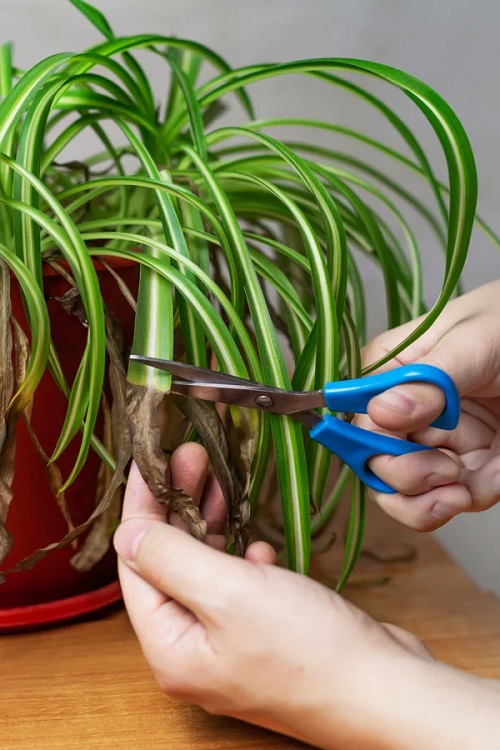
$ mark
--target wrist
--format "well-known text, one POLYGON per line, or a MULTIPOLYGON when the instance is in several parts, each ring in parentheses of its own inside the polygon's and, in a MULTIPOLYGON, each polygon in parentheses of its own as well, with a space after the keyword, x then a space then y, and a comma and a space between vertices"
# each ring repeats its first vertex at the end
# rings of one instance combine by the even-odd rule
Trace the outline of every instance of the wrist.
POLYGON ((386 644, 377 641, 370 643, 366 642, 361 648, 359 643, 346 645, 345 658, 339 658, 339 650, 329 659, 325 654, 320 671, 316 665, 309 671, 306 666, 296 683, 290 682, 290 692, 282 694, 271 712, 245 714, 237 717, 290 736, 325 750, 392 750, 432 750, 432 746, 419 739, 419 744, 406 745, 404 741, 414 717, 409 723, 401 704, 396 711, 402 686, 411 681, 414 670, 429 660, 405 651, 399 647, 394 662, 394 676, 389 676, 386 644), (409 675, 396 686, 395 675, 401 678, 401 673, 409 675))
POLYGON ((478 750, 497 750, 500 746, 500 683, 480 678, 418 655, 403 651, 399 647, 392 652, 374 648, 375 653, 358 654, 360 658, 349 655, 349 668, 344 670, 341 663, 333 664, 331 670, 302 693, 300 705, 287 705, 268 727, 327 750, 409 750, 478 750))
POLYGON ((386 658, 383 672, 379 674, 379 680, 373 678, 363 709, 367 713, 374 749, 379 750, 452 750, 458 747, 462 750, 496 750, 500 745, 500 689, 498 683, 480 678, 443 664, 410 654, 403 658, 400 652, 386 658))

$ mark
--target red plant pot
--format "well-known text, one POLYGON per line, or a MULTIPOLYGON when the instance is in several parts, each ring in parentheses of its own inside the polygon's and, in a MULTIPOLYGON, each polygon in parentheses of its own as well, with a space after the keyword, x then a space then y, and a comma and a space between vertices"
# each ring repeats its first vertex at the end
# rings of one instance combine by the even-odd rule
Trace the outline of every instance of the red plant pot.
MULTIPOLYGON (((32 569, 8 575, 0 588, 0 629, 22 628, 56 621, 94 610, 118 600, 120 596, 114 552, 111 548, 104 559, 88 572, 80 573, 69 563, 76 550, 69 547, 53 551, 32 569)), ((13 498, 7 518, 7 526, 14 539, 12 549, 1 568, 8 569, 37 549, 62 538, 68 529, 49 486, 45 469, 23 421, 19 419, 16 434, 15 474, 13 484, 13 498)), ((63 424, 68 402, 55 384, 50 374, 46 371, 35 394, 31 424, 46 454, 51 455, 63 424)), ((75 315, 67 313, 58 301, 49 298, 47 303, 53 340, 68 382, 73 382, 86 343, 87 331, 75 315)), ((65 494, 73 522, 77 525, 89 517, 95 505, 97 477, 100 461, 91 449, 84 468, 65 494)), ((132 340, 134 312, 121 293, 115 278, 96 261, 103 299, 121 322, 127 344, 132 340)), ((47 266, 44 276, 44 287, 47 298, 60 297, 69 289, 69 284, 55 271, 47 266)), ((113 265, 132 292, 136 295, 138 283, 138 267, 133 263, 111 259, 113 265)), ((78 453, 81 437, 77 435, 57 462, 63 477, 68 477, 78 453)), ((13 314, 28 334, 29 330, 24 314, 19 287, 16 280, 12 278, 11 297, 13 314)), ((100 416, 95 433, 101 435, 102 421, 100 416)), ((78 540, 78 547, 83 543, 83 537, 78 540)))

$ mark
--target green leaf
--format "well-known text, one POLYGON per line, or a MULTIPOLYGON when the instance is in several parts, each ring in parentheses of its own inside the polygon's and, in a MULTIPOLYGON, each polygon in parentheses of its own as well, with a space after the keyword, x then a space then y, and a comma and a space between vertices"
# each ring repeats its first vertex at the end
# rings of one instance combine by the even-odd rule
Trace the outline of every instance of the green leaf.
MULTIPOLYGON (((206 61, 225 74, 233 71, 222 57, 207 47, 194 41, 172 37, 168 37, 159 35, 143 34, 111 40, 93 47, 90 52, 108 56, 114 56, 134 49, 147 48, 164 45, 168 48, 179 48, 193 53, 206 61)), ((244 88, 240 88, 236 93, 236 96, 247 115, 252 119, 254 118, 253 106, 244 88)))
MULTIPOLYGON (((196 42, 153 34, 116 38, 102 12, 82 0, 72 2, 106 39, 82 54, 49 58, 25 73, 13 70, 9 48, 0 49, 0 169, 0 243, 26 268, 23 290, 29 323, 38 337, 35 374, 22 392, 29 393, 45 360, 69 402, 55 457, 81 429, 83 445, 66 485, 77 475, 91 446, 105 455, 93 432, 102 389, 104 368, 104 323, 102 301, 92 259, 96 256, 135 260, 142 267, 134 343, 136 353, 181 357, 203 366, 216 360, 220 369, 284 388, 312 389, 331 379, 360 375, 360 346, 366 339, 365 289, 356 263, 360 254, 373 262, 384 278, 390 326, 424 313, 420 255, 405 208, 422 216, 445 248, 445 270, 440 296, 415 333, 371 369, 397 353, 430 326, 458 287, 475 213, 476 179, 473 155, 462 127, 450 107, 423 83, 391 67, 348 58, 307 60, 273 65, 254 65, 234 71, 214 52, 196 42), (285 118, 210 131, 207 121, 233 93, 253 119, 246 86, 277 76, 298 74, 321 80, 327 92, 342 88, 384 117, 390 133, 409 150, 409 157, 356 131, 336 124, 285 118), (40 311, 42 257, 60 255, 67 261, 88 319, 88 340, 75 381, 69 390, 40 311), (427 119, 441 145, 448 167, 448 185, 439 184, 425 150, 403 120, 380 99, 350 80, 354 73, 374 78, 402 91, 427 119), (297 125, 362 144, 426 181, 432 209, 408 187, 362 159, 334 148, 268 135, 266 129, 297 125), (145 52, 162 57, 171 68, 169 101, 156 103, 146 71, 133 56, 145 52), (100 144, 85 163, 59 165, 60 155, 90 127, 100 144), (205 65, 216 67, 215 75, 207 81, 205 65)), ((349 473, 342 470, 333 494, 322 504, 331 455, 308 439, 292 420, 260 414, 259 446, 253 465, 251 500, 255 507, 273 439, 289 565, 303 572, 308 570, 311 534, 318 531, 334 511, 349 473)), ((361 550, 365 514, 362 487, 353 483, 351 517, 340 586, 346 581, 361 550)), ((136 383, 152 382, 164 392, 169 388, 169 375, 133 365, 128 374, 136 383)), ((235 428, 252 415, 234 411, 235 428)))
MULTIPOLYGON (((212 172, 193 151, 188 151, 194 164, 205 182, 220 215, 233 249, 233 257, 242 274, 245 292, 255 332, 263 369, 264 383, 289 389, 291 384, 265 299, 250 257, 249 251, 227 195, 212 172)), ((270 415, 271 424, 287 539, 288 561, 293 568, 303 572, 308 571, 310 554, 309 509, 309 498, 303 442, 299 425, 286 418, 270 415)))
MULTIPOLYGON (((147 272, 143 277, 139 291, 137 320, 134 345, 139 345, 139 336, 142 346, 147 342, 147 350, 143 355, 157 357, 162 350, 164 358, 171 359, 173 354, 173 322, 171 293, 168 284, 157 275, 147 272)), ((160 190, 154 190, 166 240, 183 256, 188 257, 189 253, 181 225, 170 195, 160 190)), ((205 340, 199 328, 194 322, 192 311, 183 300, 179 300, 182 328, 184 335, 186 349, 191 362, 199 366, 206 366, 205 340)), ((119 124, 138 156, 146 173, 155 181, 170 182, 170 175, 165 171, 160 173, 150 155, 127 125, 120 122, 119 124)), ((169 374, 154 370, 149 375, 149 382, 161 389, 168 390, 170 383, 169 374)), ((130 364, 129 375, 134 382, 143 366, 130 364)))
MULTIPOLYGON (((43 183, 9 158, 0 154, 0 162, 8 164, 10 168, 29 182, 50 207, 61 224, 61 228, 44 214, 33 207, 0 196, 0 201, 25 214, 43 226, 55 239, 68 261, 78 286, 85 309, 90 332, 83 358, 88 359, 89 365, 88 407, 82 441, 75 466, 63 490, 77 475, 85 462, 93 435, 96 420, 99 409, 104 376, 105 358, 105 338, 103 304, 94 267, 76 227, 69 216, 43 183)), ((81 423, 78 419, 79 411, 68 414, 68 420, 72 420, 71 429, 67 429, 67 434, 75 434, 81 423)))
MULTIPOLYGON (((200 71, 202 61, 200 57, 189 50, 185 50, 178 48, 174 48, 166 53, 162 53, 166 58, 170 58, 181 70, 188 80, 191 90, 200 71)), ((182 86, 176 76, 172 76, 170 83, 170 87, 168 99, 166 106, 165 119, 167 123, 174 115, 183 109, 183 104, 184 95, 182 86)))
MULTIPOLYGON (((55 461, 67 447, 82 425, 89 406, 90 394, 90 367, 89 358, 84 356, 81 361, 70 393, 68 408, 62 428, 50 460, 51 463, 55 461)), ((67 481, 65 488, 69 483, 67 481)))
POLYGON ((11 90, 13 81, 12 58, 12 43, 5 43, 0 45, 0 97, 6 97, 11 90))
MULTIPOLYGON (((203 121, 202 116, 195 93, 190 80, 173 56, 165 54, 164 57, 168 63, 176 80, 188 112, 191 132, 192 134, 194 147, 201 158, 207 161, 207 153, 203 121)), ((169 126, 168 119, 162 131, 167 138, 169 126)))
POLYGON ((113 39, 114 35, 108 22, 104 15, 96 8, 83 0, 70 0, 71 4, 91 22, 100 33, 108 39, 113 39))
POLYGON ((13 409, 21 413, 26 407, 32 398, 45 370, 47 364, 50 341, 50 325, 45 300, 36 280, 19 258, 4 245, 0 244, 0 257, 7 263, 20 285, 29 314, 31 337, 30 354, 23 383, 19 387, 12 399, 8 409, 13 409))
MULTIPOLYGON (((117 239, 123 240, 135 247, 142 245, 158 252, 157 257, 162 260, 162 276, 169 278, 165 268, 168 258, 175 259, 178 265, 190 270, 189 280, 191 284, 191 274, 198 279, 220 304, 229 319, 249 363, 253 378, 260 379, 261 372, 258 358, 255 353, 252 341, 245 326, 228 298, 211 278, 197 264, 174 249, 159 241, 129 232, 113 231, 115 232, 94 231, 82 233, 82 238, 87 241, 97 240, 102 241, 117 239)), ((95 253, 92 249, 90 254, 108 255, 112 257, 124 257, 128 259, 136 260, 136 256, 130 251, 113 251, 108 248, 104 248, 95 253)), ((135 352, 148 356, 141 350, 137 350, 133 347, 135 352)), ((140 262, 144 265, 149 264, 141 258, 140 262)), ((153 264, 152 268, 157 268, 153 264)))
MULTIPOLYGON (((177 270, 163 260, 143 253, 123 250, 115 251, 108 249, 98 249, 94 248, 89 250, 90 254, 106 257, 121 257, 133 260, 153 270, 173 284, 193 308, 201 323, 216 355, 225 372, 242 377, 248 377, 248 373, 242 357, 231 335, 216 311, 198 287, 177 270)), ((134 353, 143 354, 143 352, 133 349, 134 353)))
POLYGON ((349 520, 344 561, 339 581, 337 585, 336 590, 340 592, 349 578, 358 560, 362 550, 366 518, 365 505, 366 505, 365 494, 365 488, 356 476, 353 480, 354 486, 351 501, 351 510, 349 520))

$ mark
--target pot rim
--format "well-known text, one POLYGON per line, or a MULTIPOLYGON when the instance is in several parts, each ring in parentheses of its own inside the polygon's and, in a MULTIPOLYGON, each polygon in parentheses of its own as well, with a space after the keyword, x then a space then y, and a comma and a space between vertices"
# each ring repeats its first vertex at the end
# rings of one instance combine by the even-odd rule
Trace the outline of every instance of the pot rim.
POLYGON ((73 620, 113 605, 122 600, 122 594, 119 581, 115 580, 111 583, 97 589, 81 594, 63 599, 12 608, 0 608, 0 633, 21 631, 56 625, 69 620, 73 620))

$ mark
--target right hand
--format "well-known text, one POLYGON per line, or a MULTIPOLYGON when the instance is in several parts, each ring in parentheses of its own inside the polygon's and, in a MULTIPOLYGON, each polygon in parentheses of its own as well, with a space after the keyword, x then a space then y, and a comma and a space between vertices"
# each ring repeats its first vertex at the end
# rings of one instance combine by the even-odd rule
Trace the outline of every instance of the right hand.
MULTIPOLYGON (((481 511, 500 501, 500 281, 494 281, 450 302, 440 317, 425 334, 385 366, 383 370, 417 362, 435 365, 449 374, 455 382, 461 398, 461 416, 455 431, 445 431, 427 426, 442 412, 445 398, 440 390, 431 385, 421 384, 398 386, 371 400, 367 415, 358 418, 357 423, 366 428, 425 444, 437 449, 396 457, 376 456, 369 465, 378 476, 397 490, 397 494, 371 493, 379 505, 391 516, 409 527, 422 531, 435 530, 461 512, 481 511)), ((364 366, 375 362, 401 341, 421 322, 420 318, 380 335, 368 344, 363 353, 364 366)))
MULTIPOLYGON (((245 561, 201 543, 167 522, 165 507, 157 502, 133 463, 127 482, 122 521, 115 537, 124 601, 148 663, 161 687, 170 695, 198 705, 215 714, 223 714, 251 722, 331 750, 442 750, 446 748, 497 750, 500 746, 500 686, 436 662, 416 637, 396 626, 380 624, 334 592, 308 578, 274 566, 275 554, 269 546, 257 541, 248 548, 245 561)), ((184 488, 199 505, 208 525, 210 545, 218 547, 225 524, 224 503, 219 486, 208 473, 208 457, 198 444, 184 444, 174 452, 170 464, 172 485, 184 488)))

